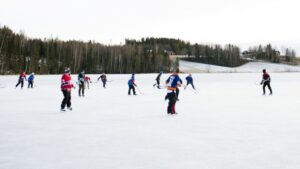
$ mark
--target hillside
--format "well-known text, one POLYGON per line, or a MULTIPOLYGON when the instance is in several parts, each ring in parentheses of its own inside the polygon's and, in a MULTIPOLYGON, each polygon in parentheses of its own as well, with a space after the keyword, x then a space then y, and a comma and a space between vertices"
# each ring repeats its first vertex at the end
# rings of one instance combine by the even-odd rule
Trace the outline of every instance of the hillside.
POLYGON ((270 72, 300 72, 300 66, 294 66, 283 64, 279 64, 263 62, 250 62, 238 67, 231 68, 227 67, 212 65, 199 63, 184 61, 179 61, 179 65, 180 69, 182 72, 201 73, 252 73, 261 72, 262 69, 267 69, 269 73, 270 72))

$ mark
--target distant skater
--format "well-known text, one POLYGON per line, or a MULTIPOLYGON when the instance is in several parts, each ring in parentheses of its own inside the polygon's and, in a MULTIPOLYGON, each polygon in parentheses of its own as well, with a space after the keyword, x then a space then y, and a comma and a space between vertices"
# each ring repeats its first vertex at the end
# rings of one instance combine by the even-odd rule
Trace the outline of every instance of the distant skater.
POLYGON ((128 84, 129 90, 128 91, 128 95, 131 95, 131 89, 133 91, 133 95, 136 95, 135 87, 137 86, 135 82, 135 76, 134 78, 135 74, 132 74, 131 78, 129 79, 128 84))
POLYGON ((262 86, 263 84, 263 95, 265 95, 265 87, 267 86, 269 90, 270 93, 268 94, 272 95, 273 91, 272 93, 272 89, 270 85, 271 79, 270 75, 266 72, 266 69, 264 69, 262 70, 263 74, 261 84, 262 86))
POLYGON ((79 88, 78 92, 79 96, 83 96, 84 97, 85 82, 84 80, 85 78, 85 74, 84 70, 82 71, 78 74, 78 82, 79 88))
POLYGON ((154 88, 156 85, 159 90, 160 88, 160 79, 163 72, 161 71, 157 76, 155 80, 156 80, 156 82, 153 86, 154 88))
POLYGON ((33 88, 33 85, 35 76, 34 75, 36 74, 33 73, 32 72, 28 78, 28 88, 33 88))
POLYGON ((177 112, 175 110, 175 105, 177 100, 177 96, 176 89, 181 86, 180 78, 178 74, 179 72, 179 70, 178 69, 173 72, 173 74, 166 80, 167 90, 167 95, 165 97, 166 101, 168 99, 169 101, 167 109, 167 113, 172 115, 173 114, 177 114, 177 112))
POLYGON ((84 81, 87 87, 88 90, 89 88, 89 83, 91 83, 91 78, 89 76, 85 76, 84 79, 84 81))
POLYGON ((18 79, 18 82, 15 87, 16 89, 21 83, 21 89, 23 89, 24 84, 24 80, 28 80, 26 78, 26 73, 25 72, 21 72, 18 79))
POLYGON ((187 83, 184 89, 185 89, 189 86, 187 85, 192 85, 192 87, 195 91, 196 90, 194 86, 193 81, 192 74, 190 73, 186 78, 187 83))
POLYGON ((61 82, 61 90, 63 94, 64 97, 61 104, 61 111, 66 111, 65 108, 66 104, 67 105, 67 109, 72 110, 71 103, 71 90, 73 86, 72 81, 71 83, 70 68, 65 68, 64 74, 62 75, 61 82))
POLYGON ((100 78, 103 84, 103 88, 106 88, 107 78, 106 74, 104 72, 98 79, 99 82, 100 78))

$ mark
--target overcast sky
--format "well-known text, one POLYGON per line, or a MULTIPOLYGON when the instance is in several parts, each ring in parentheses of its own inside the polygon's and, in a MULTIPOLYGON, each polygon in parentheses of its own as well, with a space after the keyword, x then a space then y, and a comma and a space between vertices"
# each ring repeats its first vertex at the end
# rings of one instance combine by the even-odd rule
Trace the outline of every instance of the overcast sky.
POLYGON ((195 43, 214 43, 223 44, 230 43, 238 45, 244 48, 249 45, 257 43, 273 43, 280 51, 282 47, 291 47, 296 49, 298 56, 300 53, 300 28, 299 19, 300 13, 298 0, 0 0, 0 24, 8 26, 18 33, 21 29, 29 37, 46 38, 52 37, 66 40, 70 39, 83 40, 94 40, 98 42, 107 44, 111 43, 116 44, 124 43, 124 38, 130 38, 139 39, 143 37, 159 37, 178 38, 195 43))

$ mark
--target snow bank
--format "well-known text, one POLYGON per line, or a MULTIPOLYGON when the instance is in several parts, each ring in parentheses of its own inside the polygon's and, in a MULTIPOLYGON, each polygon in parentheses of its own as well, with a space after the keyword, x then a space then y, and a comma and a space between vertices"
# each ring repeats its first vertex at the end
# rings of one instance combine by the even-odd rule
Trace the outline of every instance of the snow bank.
POLYGON ((206 64, 192 62, 184 61, 180 61, 179 63, 180 67, 180 70, 184 72, 203 73, 254 73, 261 72, 262 69, 267 69, 268 72, 300 72, 300 67, 298 66, 294 66, 283 64, 268 63, 262 62, 250 62, 238 67, 232 68, 219 66, 206 64))

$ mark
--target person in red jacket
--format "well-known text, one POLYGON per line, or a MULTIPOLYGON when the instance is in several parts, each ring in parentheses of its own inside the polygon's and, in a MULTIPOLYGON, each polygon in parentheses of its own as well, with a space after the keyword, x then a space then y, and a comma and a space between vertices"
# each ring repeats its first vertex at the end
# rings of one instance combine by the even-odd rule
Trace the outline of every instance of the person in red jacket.
POLYGON ((85 76, 84 79, 85 82, 88 89, 89 89, 89 83, 91 83, 91 78, 89 76, 85 76))
POLYGON ((26 78, 26 73, 25 72, 21 72, 19 76, 18 82, 15 87, 16 89, 21 83, 21 89, 23 89, 24 81, 24 80, 28 80, 26 78))
POLYGON ((61 111, 65 111, 65 107, 67 104, 67 109, 72 110, 71 103, 71 90, 73 87, 73 85, 71 81, 70 70, 70 68, 65 68, 65 71, 63 75, 62 74, 61 83, 61 90, 63 94, 64 98, 62 101, 61 106, 61 111))
POLYGON ((270 85, 271 79, 270 75, 266 72, 266 69, 263 69, 263 77, 262 78, 261 85, 263 85, 263 95, 265 95, 265 88, 267 85, 270 92, 270 95, 272 95, 272 89, 270 85))

